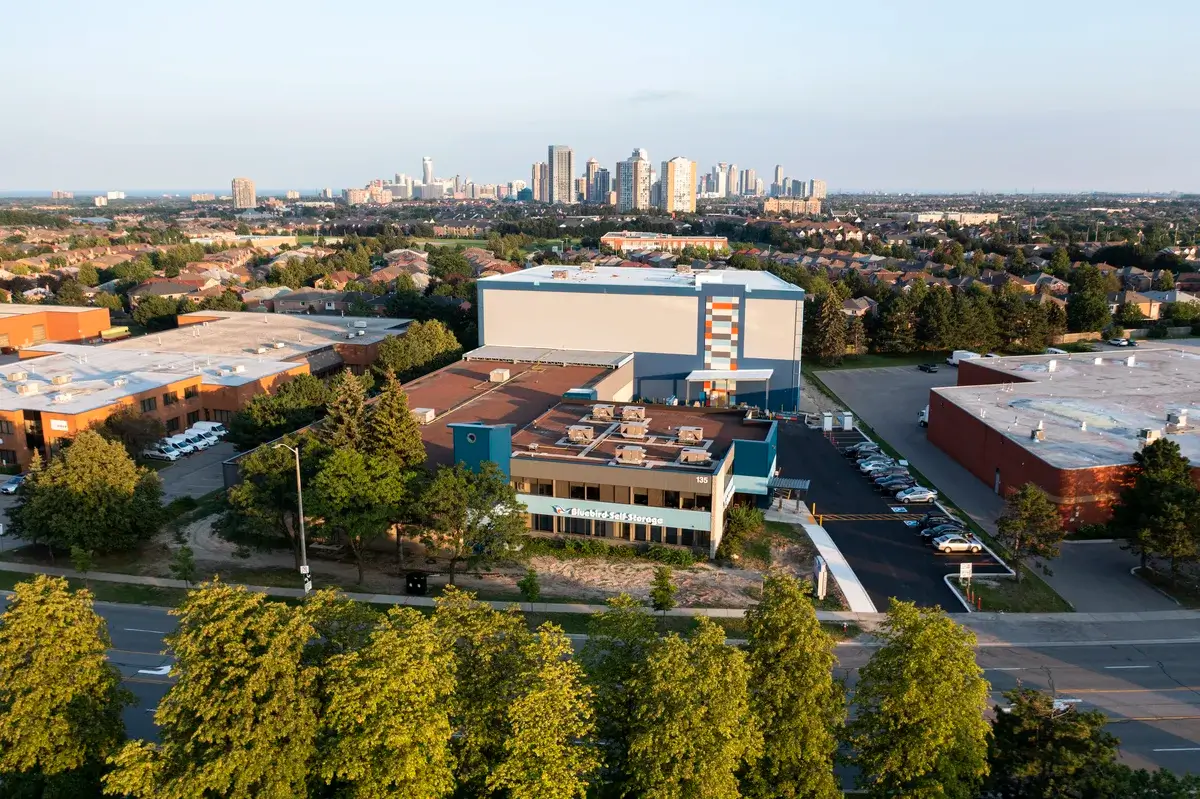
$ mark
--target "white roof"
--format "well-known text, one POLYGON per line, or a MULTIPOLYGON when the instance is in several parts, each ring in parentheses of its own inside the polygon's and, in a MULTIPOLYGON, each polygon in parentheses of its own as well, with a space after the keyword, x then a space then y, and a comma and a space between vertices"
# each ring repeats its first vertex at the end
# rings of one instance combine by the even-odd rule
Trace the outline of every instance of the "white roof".
POLYGON ((685 380, 692 382, 719 380, 762 381, 769 380, 773 373, 773 369, 753 369, 749 370, 692 370, 685 380))
POLYGON ((596 266, 593 271, 585 271, 578 266, 542 265, 507 274, 482 278, 477 282, 482 286, 498 283, 531 283, 560 284, 564 286, 589 285, 612 287, 635 286, 692 287, 704 283, 720 283, 743 286, 747 289, 793 291, 803 297, 803 290, 766 271, 728 269, 724 270, 703 270, 690 273, 678 273, 675 269, 596 266), (554 278, 552 273, 561 270, 567 273, 567 279, 554 278))

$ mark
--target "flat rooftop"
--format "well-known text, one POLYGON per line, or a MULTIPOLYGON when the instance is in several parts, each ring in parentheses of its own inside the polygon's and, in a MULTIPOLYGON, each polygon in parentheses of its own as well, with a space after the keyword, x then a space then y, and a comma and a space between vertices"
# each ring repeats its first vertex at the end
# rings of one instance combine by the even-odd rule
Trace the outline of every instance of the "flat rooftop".
POLYGON ((513 436, 513 458, 547 460, 596 465, 619 465, 634 468, 667 469, 713 473, 735 440, 765 440, 770 428, 769 424, 747 421, 743 411, 705 411, 684 406, 645 406, 645 429, 643 438, 630 438, 622 433, 622 408, 634 403, 600 403, 614 406, 614 420, 597 419, 592 414, 593 403, 562 402, 547 410, 513 436), (631 466, 617 461, 617 448, 632 445, 644 449, 644 464, 631 466), (709 462, 683 463, 680 459, 683 448, 704 449, 710 456, 709 462), (570 441, 571 426, 591 428, 591 441, 570 441), (680 440, 681 427, 700 427, 700 441, 680 440))
POLYGON ((45 313, 78 314, 97 311, 97 306, 68 306, 26 305, 2 304, 0 308, 0 318, 45 313))
POLYGON ((235 386, 281 374, 297 367, 297 363, 248 357, 207 359, 190 357, 174 353, 145 352, 134 354, 109 346, 94 346, 49 343, 36 346, 36 351, 56 353, 4 365, 0 385, 0 411, 37 411, 73 415, 105 407, 135 394, 160 388, 199 374, 203 384, 235 386), (22 385, 36 387, 36 393, 20 394, 17 388, 22 385), (7 378, 21 372, 28 376, 23 380, 13 381, 7 378), (69 379, 60 385, 52 382, 56 379, 69 379))
POLYGON ((1183 454, 1195 464, 1200 464, 1200 350, 1191 346, 1156 348, 1142 347, 1081 354, 1023 356, 975 360, 970 363, 1023 382, 932 389, 933 393, 951 402, 1055 467, 1065 469, 1129 464, 1140 445, 1139 430, 1156 429, 1179 445, 1183 454), (1168 412, 1188 411, 1190 426, 1178 432, 1166 432, 1168 412), (1045 440, 1031 441, 1031 431, 1042 424, 1045 440), (1133 356, 1133 365, 1126 365, 1126 358, 1133 356))
POLYGON ((499 284, 532 284, 573 286, 588 285, 593 286, 686 289, 695 287, 698 281, 703 284, 722 284, 742 286, 751 291, 756 290, 791 291, 801 298, 805 295, 802 289, 766 271, 728 269, 724 270, 706 270, 693 273, 678 273, 675 269, 615 267, 596 267, 591 271, 575 266, 542 265, 507 274, 482 278, 477 282, 483 286, 499 284), (566 279, 553 277, 553 272, 563 270, 567 273, 566 279))
POLYGON ((420 428, 430 463, 441 465, 453 464, 453 436, 449 423, 509 424, 518 429, 525 426, 558 402, 567 390, 588 386, 611 371, 607 366, 585 365, 556 365, 478 360, 457 362, 404 385, 410 409, 428 408, 436 412, 435 420, 420 428), (489 382, 490 372, 499 368, 508 369, 510 377, 505 383, 489 382))
POLYGON ((269 354, 273 360, 297 360, 311 352, 337 344, 367 345, 380 342, 387 336, 402 334, 412 320, 269 313, 204 311, 180 316, 182 327, 162 332, 134 337, 102 345, 106 349, 142 352, 156 352, 218 357, 237 357, 269 354), (265 348, 266 352, 258 353, 259 348, 265 348), (192 323, 188 320, 206 320, 192 323))
POLYGON ((601 366, 616 368, 633 359, 633 353, 620 352, 570 350, 494 345, 485 345, 462 355, 463 360, 487 360, 510 363, 543 363, 547 364, 601 366))

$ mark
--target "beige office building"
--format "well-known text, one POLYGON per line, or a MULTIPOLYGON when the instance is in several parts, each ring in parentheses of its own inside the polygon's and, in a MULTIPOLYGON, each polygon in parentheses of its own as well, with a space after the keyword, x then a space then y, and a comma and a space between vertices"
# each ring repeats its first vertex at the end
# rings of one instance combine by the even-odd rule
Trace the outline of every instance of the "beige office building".
POLYGON ((660 207, 669 213, 694 213, 696 206, 697 164, 683 157, 676 157, 662 163, 661 174, 660 207))
POLYGON ((547 202, 549 191, 548 166, 546 162, 537 162, 532 165, 530 186, 534 201, 543 202, 547 202))
POLYGON ((547 201, 553 204, 571 204, 575 202, 573 181, 574 171, 574 150, 566 145, 549 145, 548 150, 548 185, 549 189, 547 201))
POLYGON ((232 179, 232 190, 234 209, 251 209, 257 207, 257 201, 254 181, 248 178, 240 177, 232 179))
POLYGON ((646 149, 635 149, 630 158, 617 163, 616 181, 617 205, 618 211, 644 210, 651 207, 650 199, 651 189, 651 166, 646 149))

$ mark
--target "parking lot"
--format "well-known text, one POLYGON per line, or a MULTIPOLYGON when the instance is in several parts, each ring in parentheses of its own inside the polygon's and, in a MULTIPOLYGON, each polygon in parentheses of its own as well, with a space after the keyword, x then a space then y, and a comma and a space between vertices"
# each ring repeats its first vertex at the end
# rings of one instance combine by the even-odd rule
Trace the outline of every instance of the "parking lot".
POLYGON ((878 493, 871 479, 860 473, 853 460, 846 457, 837 449, 863 439, 858 432, 836 433, 830 438, 801 424, 786 424, 781 427, 778 457, 784 476, 811 479, 808 500, 816 505, 816 513, 880 611, 886 609, 890 596, 924 605, 938 605, 954 613, 964 609, 943 582, 945 574, 958 571, 960 562, 970 562, 978 573, 998 568, 988 553, 941 555, 921 542, 917 521, 921 515, 937 508, 929 503, 902 505, 887 494, 878 493))

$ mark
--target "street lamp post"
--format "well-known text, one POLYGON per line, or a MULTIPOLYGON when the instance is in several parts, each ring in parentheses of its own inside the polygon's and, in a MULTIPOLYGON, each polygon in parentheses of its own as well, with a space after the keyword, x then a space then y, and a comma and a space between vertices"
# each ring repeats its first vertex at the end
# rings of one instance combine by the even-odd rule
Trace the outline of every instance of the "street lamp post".
POLYGON ((307 595, 312 589, 311 577, 306 555, 305 527, 300 464, 300 453, 298 447, 292 447, 285 444, 276 444, 274 448, 283 448, 292 452, 295 457, 295 467, 298 503, 300 546, 300 555, 301 563, 300 570, 303 580, 304 593, 307 595))

